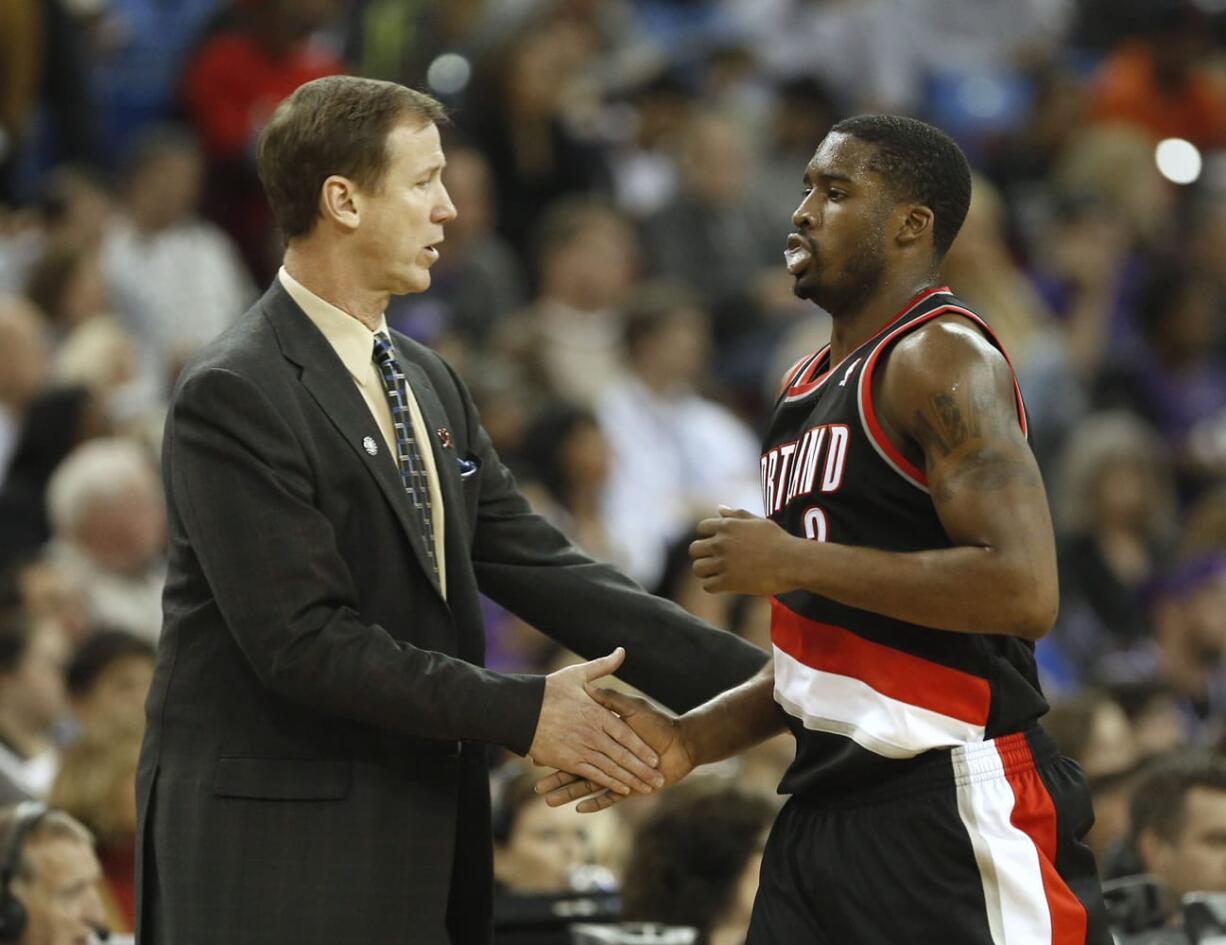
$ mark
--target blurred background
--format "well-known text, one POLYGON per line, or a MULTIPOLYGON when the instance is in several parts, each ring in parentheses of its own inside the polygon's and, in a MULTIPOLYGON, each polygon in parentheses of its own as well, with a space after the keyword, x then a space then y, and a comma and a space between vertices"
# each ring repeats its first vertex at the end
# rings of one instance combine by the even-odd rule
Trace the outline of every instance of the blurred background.
MULTIPOLYGON (((1011 354, 1026 399, 1060 541, 1062 604, 1058 626, 1038 647, 1052 734, 1087 770, 1099 817, 1091 838, 1105 876, 1152 871, 1174 892, 1226 888, 1226 838, 1188 853, 1202 813, 1226 837, 1226 180, 1226 0, 3 0, 0 24, 0 801, 49 796, 98 834, 113 926, 132 921, 133 770, 159 623, 165 527, 157 460, 165 402, 179 368, 262 292, 279 264, 280 246, 254 170, 254 142, 276 103, 306 79, 346 71, 427 89, 451 108, 445 181, 458 208, 428 294, 393 300, 388 322, 442 352, 469 382, 494 442, 535 506, 583 548, 714 623, 769 647, 765 603, 701 593, 684 554, 694 523, 721 502, 760 511, 757 437, 784 369, 828 338, 829 316, 792 296, 781 258, 805 163, 832 122, 862 111, 897 111, 934 122, 960 141, 976 173, 971 213, 945 264, 944 281, 988 319, 1011 354), (1144 803, 1156 782, 1180 815, 1174 826, 1144 803)), ((742 942, 761 846, 791 746, 784 738, 694 779, 695 786, 588 819, 530 802, 532 773, 511 758, 494 775, 502 941, 541 941, 560 900, 595 893, 587 914, 693 926, 710 945, 742 942)), ((546 671, 575 658, 491 603, 487 611, 490 665, 510 671, 546 671)))

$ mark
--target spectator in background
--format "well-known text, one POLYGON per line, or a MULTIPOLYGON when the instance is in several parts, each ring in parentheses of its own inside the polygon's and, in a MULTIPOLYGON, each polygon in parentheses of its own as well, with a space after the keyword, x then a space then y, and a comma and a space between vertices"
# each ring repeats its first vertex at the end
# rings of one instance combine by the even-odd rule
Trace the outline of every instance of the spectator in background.
POLYGON ((64 567, 85 591, 91 621, 123 629, 150 641, 157 639, 161 626, 161 594, 164 577, 165 512, 161 484, 147 452, 133 441, 111 438, 88 443, 75 450, 55 472, 47 488, 47 504, 54 536, 48 555, 64 567))
POLYGON ((595 48, 597 38, 585 23, 546 13, 513 34, 500 49, 485 60, 474 87, 470 121, 476 145, 486 157, 494 174, 498 228, 513 247, 526 247, 543 211, 562 197, 581 194, 607 194, 610 190, 610 173, 602 145, 578 122, 573 108, 581 72, 595 48))
POLYGON ((1085 840, 1100 862, 1123 841, 1128 832, 1131 789, 1138 762, 1142 759, 1129 718, 1109 693, 1096 689, 1083 689, 1072 696, 1054 702, 1043 723, 1062 753, 1080 763, 1089 785, 1094 806, 1095 822, 1085 840))
POLYGON ((681 137, 681 184, 678 196, 645 223, 645 243, 655 274, 683 282, 699 291, 711 312, 716 340, 723 348, 734 339, 752 332, 761 316, 757 295, 760 281, 773 269, 778 276, 787 219, 769 219, 768 208, 754 198, 751 185, 749 144, 739 126, 731 120, 714 113, 697 113, 687 122, 681 137))
POLYGON ((133 931, 135 919, 135 897, 134 876, 136 828, 135 779, 142 729, 117 727, 87 734, 65 749, 60 768, 48 796, 49 804, 72 815, 91 831, 96 840, 96 852, 103 874, 99 887, 107 926, 114 931, 133 931))
POLYGON ((1173 698, 1181 719, 1185 744, 1213 744, 1226 730, 1226 556, 1212 554, 1182 559, 1170 567, 1155 584, 1150 597, 1150 618, 1153 629, 1152 637, 1131 650, 1103 660, 1103 676, 1109 679, 1155 683, 1173 698))
POLYGON ((148 127, 167 120, 173 115, 184 63, 217 14, 232 4, 227 0, 176 0, 172 4, 154 0, 108 0, 102 3, 76 4, 85 10, 92 8, 93 15, 80 17, 94 48, 91 76, 103 122, 108 162, 113 167, 127 154, 132 142, 148 127))
POLYGON ((6 525, 0 532, 0 569, 23 556, 36 553, 52 535, 45 500, 46 487, 55 468, 79 444, 109 432, 110 424, 102 405, 89 389, 81 386, 47 388, 28 405, 19 441, 5 482, 0 490, 0 520, 6 525))
MULTIPOLYGON (((1092 414, 1070 433, 1056 490, 1062 608, 1050 640, 1040 643, 1040 652, 1051 658, 1062 659, 1072 682, 1093 678, 1098 664, 1113 653, 1144 643, 1150 634, 1144 599, 1161 563, 1173 547, 1172 525, 1175 513, 1173 481, 1162 441, 1134 415, 1120 411, 1092 414)), ((1060 682, 1061 671, 1047 658, 1044 668, 1054 672, 1053 682, 1060 682)))
POLYGON ((628 920, 657 922, 698 929, 697 945, 741 945, 744 941, 757 888, 763 847, 776 808, 766 797, 747 794, 733 788, 713 790, 692 784, 664 795, 652 815, 643 822, 636 833, 623 887, 623 917, 628 920))
POLYGON ((612 469, 608 480, 610 520, 618 523, 638 561, 629 572, 648 587, 658 583, 669 546, 691 530, 693 523, 711 513, 718 504, 749 509, 760 508, 760 484, 755 473, 759 451, 757 437, 726 408, 701 396, 700 390, 709 380, 712 347, 707 315, 696 295, 678 284, 659 283, 642 287, 626 302, 624 338, 629 372, 597 401, 597 415, 611 447, 612 469))
POLYGON ((75 240, 49 244, 28 272, 25 294, 47 317, 58 338, 62 339, 90 319, 109 316, 110 296, 98 249, 75 240))
POLYGON ((42 555, 19 561, 8 569, 0 580, 0 608, 14 607, 24 610, 36 623, 46 621, 55 625, 71 645, 77 645, 89 631, 84 594, 65 571, 42 555))
POLYGON ((497 895, 502 896, 555 894, 572 891, 572 880, 580 868, 591 863, 585 818, 572 808, 549 807, 535 794, 534 785, 539 776, 533 769, 512 764, 502 775, 502 783, 496 782, 493 809, 494 870, 497 895))
POLYGON ((676 150, 678 129, 685 126, 695 99, 676 71, 662 71, 646 78, 624 92, 633 118, 629 134, 609 156, 616 204, 639 221, 658 211, 675 197, 678 184, 678 174, 676 150))
POLYGON ((769 121, 769 135, 760 155, 758 172, 755 176, 755 190, 768 219, 774 222, 777 233, 776 243, 782 243, 791 230, 791 216, 799 201, 796 168, 806 166, 813 153, 813 143, 823 139, 838 116, 838 109, 829 91, 816 78, 805 76, 795 78, 780 84, 769 121))
POLYGON ((66 710, 64 679, 64 666, 67 656, 67 644, 60 630, 48 621, 36 621, 23 611, 13 610, 0 615, 0 804, 46 797, 60 765, 61 756, 55 735, 57 724, 62 721, 66 710))
POLYGON ((1184 497, 1194 497, 1199 490, 1226 477, 1226 358, 1214 349, 1218 331, 1217 318, 1226 300, 1226 291, 1207 276, 1182 266, 1156 270, 1141 293, 1138 315, 1145 346, 1123 383, 1124 395, 1130 396, 1133 408, 1150 419, 1174 451, 1184 497))
POLYGON ((87 165, 66 164, 51 170, 44 181, 39 203, 47 242, 52 245, 73 244, 92 249, 99 249, 110 226, 114 207, 112 197, 107 184, 99 172, 87 165))
POLYGON ((1101 65, 1094 87, 1094 115, 1098 120, 1134 123, 1157 139, 1175 137, 1186 139, 1205 149, 1226 144, 1226 96, 1218 79, 1207 66, 1214 49, 1206 15, 1186 0, 1150 5, 1150 20, 1143 35, 1124 41, 1101 65))
POLYGON ((29 121, 41 84, 42 64, 42 21, 39 0, 12 0, 0 6, 0 203, 11 203, 16 191, 15 175, 19 149, 27 133, 29 121))
POLYGON ((18 446, 26 410, 30 402, 46 383, 50 366, 50 347, 44 318, 34 306, 22 299, 13 297, 0 297, 0 487, 4 484, 11 463, 18 446))
POLYGON ((1086 390, 1076 363, 1067 351, 1067 340, 1049 307, 1014 260, 1006 238, 1006 207, 999 191, 985 177, 974 175, 969 213, 942 266, 942 277, 960 297, 984 313, 1012 360, 1031 420, 1031 444, 1042 471, 1051 472, 1059 450, 1074 423, 1083 415, 1087 407, 1086 390))
POLYGON ((1032 279, 1041 298, 1058 318, 1068 359, 1088 388, 1106 364, 1132 354, 1139 345, 1139 337, 1131 314, 1141 264, 1131 250, 1133 237, 1118 205, 1109 205, 1100 197, 1086 194, 1059 198, 1054 202, 1051 217, 1035 238, 1032 279))
POLYGON ((618 211, 603 201, 570 197, 550 207, 541 220, 534 240, 540 293, 527 309, 504 324, 494 340, 495 351, 521 365, 538 391, 590 406, 620 377, 624 369, 621 344, 622 306, 638 276, 640 250, 634 229, 618 211))
POLYGON ((281 256, 274 239, 274 221, 259 185, 254 159, 255 141, 277 104, 300 85, 315 78, 345 72, 345 64, 326 47, 313 41, 314 33, 335 20, 340 13, 337 0, 241 0, 236 6, 236 23, 205 40, 185 68, 182 85, 183 105, 202 141, 208 167, 207 214, 236 241, 247 264, 260 284, 269 281, 281 256))
MULTIPOLYGON (((496 201, 490 167, 482 153, 468 146, 448 149, 448 162, 443 177, 458 216, 447 226, 446 251, 431 270, 431 291, 426 295, 402 296, 393 300, 387 314, 389 325, 433 346, 447 348, 447 336, 464 341, 480 351, 493 331, 526 301, 523 274, 513 249, 495 230, 496 201)), ((464 370, 463 360, 448 348, 444 353, 459 370, 464 370)))
POLYGON ((557 402, 543 408, 531 423, 525 435, 524 450, 527 466, 523 492, 534 508, 587 554, 599 560, 615 564, 634 577, 643 569, 635 567, 637 550, 620 529, 609 505, 610 453, 608 441, 595 415, 586 408, 562 402, 557 402))
POLYGON ((144 723, 144 704, 151 683, 154 663, 154 646, 146 640, 123 631, 101 630, 92 634, 79 645, 67 667, 66 680, 69 703, 78 726, 87 736, 118 730, 140 732, 144 723))
POLYGON ((1142 130, 1131 125, 1114 123, 1082 127, 1067 143, 1051 170, 1048 187, 1058 200, 1101 213, 1110 211, 1112 225, 1120 229, 1125 249, 1158 250, 1174 233, 1175 189, 1157 168, 1152 138, 1142 130))
POLYGON ((17 865, 10 886, 11 894, 24 910, 25 920, 15 939, 16 945, 81 945, 93 941, 93 934, 103 929, 105 916, 99 896, 100 869, 94 849, 94 840, 88 829, 65 811, 20 805, 0 813, 0 836, 16 848, 17 865))
POLYGON ((102 257, 105 272, 127 317, 127 328, 146 345, 159 394, 170 388, 179 368, 198 348, 221 332, 255 297, 255 288, 232 242, 217 227, 198 218, 204 160, 195 139, 182 128, 159 125, 146 131, 137 139, 125 167, 120 190, 122 214, 107 236, 102 257))
POLYGON ((1200 751, 1176 753, 1158 762, 1144 772, 1136 783, 1131 806, 1130 839, 1142 867, 1167 889, 1168 920, 1173 924, 1178 921, 1178 910, 1184 895, 1196 891, 1226 892, 1226 773, 1226 760, 1216 755, 1200 751))

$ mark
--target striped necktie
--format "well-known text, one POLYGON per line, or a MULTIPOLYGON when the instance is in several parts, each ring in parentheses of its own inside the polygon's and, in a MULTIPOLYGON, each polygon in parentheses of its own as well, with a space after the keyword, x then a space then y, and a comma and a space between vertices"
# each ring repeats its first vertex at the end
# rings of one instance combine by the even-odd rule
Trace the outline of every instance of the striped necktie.
POLYGON ((435 557, 434 531, 428 479, 420 450, 414 436, 405 377, 397 360, 389 337, 384 331, 374 335, 373 359, 380 372, 391 413, 396 443, 398 464, 405 489, 417 513, 422 529, 426 551, 436 576, 438 575, 438 564, 435 557))

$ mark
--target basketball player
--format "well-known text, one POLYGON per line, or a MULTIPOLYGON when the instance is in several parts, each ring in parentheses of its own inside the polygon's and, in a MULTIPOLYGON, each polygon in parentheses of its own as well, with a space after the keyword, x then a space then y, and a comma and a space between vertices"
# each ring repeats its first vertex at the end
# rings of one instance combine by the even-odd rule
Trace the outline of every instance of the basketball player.
MULTIPOLYGON (((1048 708, 1038 686, 1032 645, 1054 622, 1058 597, 1053 536, 1043 485, 1029 446, 1025 410, 1009 361, 987 324, 939 282, 939 266, 968 212, 971 184, 967 162, 954 142, 932 126, 898 116, 855 117, 835 125, 808 165, 785 256, 797 293, 833 315, 832 342, 788 371, 768 430, 761 462, 765 519, 729 509, 702 523, 690 555, 706 590, 770 596, 774 663, 758 677, 676 720, 623 695, 601 697, 658 750, 669 782, 789 726, 798 748, 779 790, 791 795, 768 840, 748 945, 916 942, 967 945, 1109 943, 1092 855, 1081 841, 1092 821, 1088 792, 1078 766, 1061 756, 1035 722, 1048 708)), ((593 793, 594 786, 557 774, 540 785, 554 804, 593 793)), ((594 811, 617 800, 597 793, 579 806, 594 811)))

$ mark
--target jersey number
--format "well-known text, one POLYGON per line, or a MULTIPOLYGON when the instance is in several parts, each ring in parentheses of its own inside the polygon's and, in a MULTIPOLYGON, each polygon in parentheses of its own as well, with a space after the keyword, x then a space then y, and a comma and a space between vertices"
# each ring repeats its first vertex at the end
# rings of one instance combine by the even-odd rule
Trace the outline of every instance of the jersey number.
POLYGON ((811 506, 804 512, 803 519, 805 534, 808 539, 823 542, 827 541, 828 525, 826 514, 819 506, 811 506))

